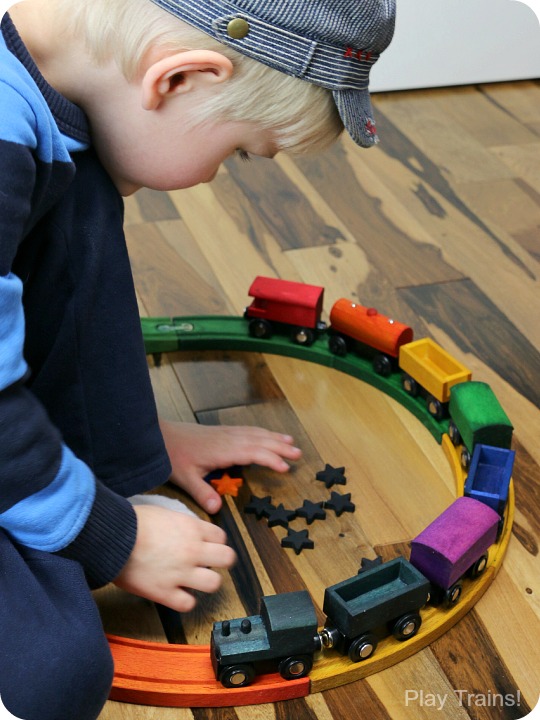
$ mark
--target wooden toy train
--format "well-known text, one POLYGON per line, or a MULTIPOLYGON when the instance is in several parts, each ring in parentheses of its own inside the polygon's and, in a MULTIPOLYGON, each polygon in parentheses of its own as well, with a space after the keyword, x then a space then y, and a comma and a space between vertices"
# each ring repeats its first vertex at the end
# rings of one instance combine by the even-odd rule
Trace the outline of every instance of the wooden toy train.
POLYGON ((511 449, 513 426, 488 383, 473 381, 470 370, 430 338, 415 339, 410 327, 357 302, 341 298, 331 307, 328 325, 322 320, 324 289, 318 286, 257 276, 248 291, 253 300, 241 318, 217 316, 142 319, 146 350, 158 363, 161 352, 183 349, 237 349, 290 355, 339 369, 373 384, 408 406, 447 448, 453 447, 461 480, 458 498, 411 542, 410 559, 399 557, 364 568, 355 576, 326 589, 322 609, 327 619, 319 630, 315 608, 308 591, 263 597, 258 615, 216 622, 211 633, 210 654, 215 678, 227 688, 242 688, 251 684, 258 675, 278 672, 286 680, 302 679, 311 672, 317 653, 334 653, 348 658, 352 666, 371 657, 382 638, 406 641, 418 634, 423 619, 439 611, 446 618, 457 617, 476 589, 470 585, 461 605, 462 592, 488 567, 500 564, 500 538, 507 538, 512 506, 509 490, 515 454, 511 449))
POLYGON ((248 291, 253 300, 244 313, 251 336, 269 338, 274 333, 288 333, 295 344, 310 345, 319 336, 326 332, 330 352, 341 357, 352 351, 371 358, 374 371, 383 376, 400 373, 403 389, 412 397, 423 396, 429 413, 438 420, 450 416, 449 435, 455 446, 462 445, 461 459, 464 468, 468 467, 476 445, 481 444, 510 450, 513 426, 490 387, 485 383, 471 381, 472 374, 467 368, 430 338, 415 340, 412 328, 380 313, 375 309, 343 298, 336 301, 330 310, 330 328, 321 319, 324 291, 322 287, 272 278, 256 277, 248 291))
POLYGON ((408 640, 416 635, 422 624, 420 610, 428 603, 448 608, 459 602, 465 578, 476 579, 487 568, 489 547, 496 542, 502 517, 482 501, 464 496, 459 498, 412 541, 410 562, 401 556, 379 564, 325 590, 323 610, 327 617, 324 627, 318 632, 315 608, 308 591, 302 591, 262 597, 260 615, 214 623, 211 636, 211 659, 216 678, 226 687, 243 687, 251 684, 258 673, 277 672, 286 680, 306 677, 313 667, 315 654, 322 649, 334 649, 355 663, 369 658, 375 651, 380 639, 390 634, 400 641, 408 640))
POLYGON ((489 549, 500 536, 515 454, 510 448, 514 428, 488 384, 471 380, 471 372, 431 339, 413 340, 413 329, 358 303, 339 298, 330 311, 330 328, 321 320, 324 288, 257 276, 248 292, 254 300, 244 313, 252 337, 269 338, 274 333, 288 333, 294 343, 309 345, 326 332, 330 352, 340 356, 353 352, 371 357, 374 371, 384 376, 402 372, 402 385, 408 394, 424 397, 428 412, 438 419, 450 416, 449 435, 454 446, 461 446, 461 464, 468 473, 463 496, 458 498, 412 541, 410 560, 400 557, 375 566, 325 590, 323 609, 327 620, 319 632, 314 604, 306 591, 263 597, 259 615, 214 623, 211 635, 211 656, 215 677, 226 687, 243 687, 252 683, 257 674, 277 671, 285 679, 303 678, 311 671, 316 653, 332 648, 355 663, 367 659, 374 653, 380 639, 390 634, 402 642, 416 636, 422 622, 421 610, 427 603, 447 609, 459 602, 465 578, 472 582, 488 567, 489 549))

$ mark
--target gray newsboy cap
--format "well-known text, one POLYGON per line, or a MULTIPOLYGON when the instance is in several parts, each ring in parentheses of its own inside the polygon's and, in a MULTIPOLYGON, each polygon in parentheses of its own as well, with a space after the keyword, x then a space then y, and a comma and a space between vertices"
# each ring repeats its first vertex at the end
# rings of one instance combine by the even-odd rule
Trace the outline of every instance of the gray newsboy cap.
POLYGON ((237 51, 284 73, 332 90, 335 102, 345 127, 355 142, 364 147, 370 147, 378 141, 368 89, 370 69, 392 39, 395 22, 395 0, 230 0, 152 0, 157 5, 237 51))

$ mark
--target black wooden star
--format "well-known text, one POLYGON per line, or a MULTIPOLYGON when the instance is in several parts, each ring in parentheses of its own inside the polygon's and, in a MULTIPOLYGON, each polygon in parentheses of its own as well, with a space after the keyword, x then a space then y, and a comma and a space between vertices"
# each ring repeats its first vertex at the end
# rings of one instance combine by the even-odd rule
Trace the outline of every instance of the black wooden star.
POLYGON ((330 500, 325 502, 324 506, 335 511, 337 517, 339 517, 344 512, 355 512, 355 507, 354 503, 350 502, 351 493, 345 494, 343 495, 334 491, 332 491, 330 500))
POLYGON ((287 537, 284 537, 281 541, 281 546, 285 548, 293 548, 295 552, 298 556, 303 549, 314 549, 314 542, 310 538, 307 530, 296 531, 294 530, 288 529, 287 537))
POLYGON ((329 464, 325 464, 325 469, 316 473, 316 479, 325 483, 325 487, 329 488, 336 484, 346 484, 346 477, 344 473, 345 469, 344 467, 335 468, 329 464))
POLYGON ((264 517, 268 518, 275 509, 271 502, 271 496, 266 496, 262 498, 252 495, 249 503, 245 505, 244 512, 256 515, 257 519, 264 517))
POLYGON ((382 564, 382 556, 378 555, 373 559, 369 559, 365 557, 362 558, 360 568, 357 574, 360 574, 369 570, 382 564))
POLYGON ((271 513, 268 517, 268 523, 269 527, 273 527, 277 525, 280 525, 286 528, 288 527, 288 523, 296 517, 296 511, 292 510, 286 510, 283 504, 279 504, 276 509, 274 508, 271 513))
POLYGON ((309 500, 304 500, 302 507, 297 509, 296 512, 297 516, 305 518, 308 525, 318 519, 326 519, 326 513, 323 507, 324 502, 315 503, 309 500))

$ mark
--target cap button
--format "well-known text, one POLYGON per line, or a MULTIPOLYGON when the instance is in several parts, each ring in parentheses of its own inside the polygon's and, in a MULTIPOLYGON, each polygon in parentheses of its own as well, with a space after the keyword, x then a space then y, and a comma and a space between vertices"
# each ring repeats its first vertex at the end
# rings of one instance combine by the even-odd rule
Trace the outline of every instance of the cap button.
POLYGON ((228 23, 227 28, 227 33, 231 38, 236 39, 243 39, 249 32, 250 28, 249 24, 245 19, 239 18, 235 18, 228 23))

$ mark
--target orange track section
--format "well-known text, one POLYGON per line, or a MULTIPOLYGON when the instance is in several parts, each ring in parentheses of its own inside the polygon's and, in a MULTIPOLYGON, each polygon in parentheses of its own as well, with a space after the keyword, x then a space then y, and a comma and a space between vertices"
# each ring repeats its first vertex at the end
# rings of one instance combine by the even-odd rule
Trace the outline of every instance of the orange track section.
POLYGON ((110 699, 123 702, 170 707, 217 707, 258 704, 308 696, 310 689, 309 678, 287 681, 278 674, 265 675, 257 678, 253 684, 245 688, 225 689, 215 678, 211 663, 209 646, 177 645, 143 641, 107 635, 115 666, 115 677, 110 699))

